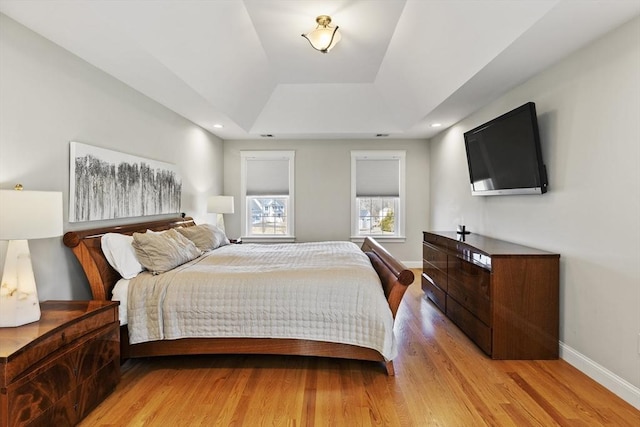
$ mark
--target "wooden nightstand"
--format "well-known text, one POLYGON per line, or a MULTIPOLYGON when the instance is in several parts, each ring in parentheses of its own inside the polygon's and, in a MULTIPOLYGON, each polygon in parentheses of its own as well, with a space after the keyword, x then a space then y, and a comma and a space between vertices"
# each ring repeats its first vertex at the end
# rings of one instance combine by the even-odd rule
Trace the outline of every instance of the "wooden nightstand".
POLYGON ((13 328, 0 328, 0 427, 22 425, 54 425, 58 426, 75 425, 103 400, 115 387, 120 379, 120 359, 118 303, 109 301, 49 301, 41 303, 42 316, 39 321, 13 328))

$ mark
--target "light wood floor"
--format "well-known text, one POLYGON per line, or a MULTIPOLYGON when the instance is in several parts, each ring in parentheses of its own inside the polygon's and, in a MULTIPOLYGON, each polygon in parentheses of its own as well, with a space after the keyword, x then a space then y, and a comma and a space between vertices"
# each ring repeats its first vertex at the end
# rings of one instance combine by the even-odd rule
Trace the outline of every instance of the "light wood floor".
POLYGON ((416 426, 640 426, 640 412, 635 409, 563 361, 494 361, 489 359, 431 304, 425 300, 417 280, 407 291, 397 317, 395 329, 399 345, 399 355, 394 361, 396 377, 387 377, 383 364, 319 358, 264 356, 196 356, 130 360, 122 366, 122 381, 114 392, 82 422, 82 426, 416 426))

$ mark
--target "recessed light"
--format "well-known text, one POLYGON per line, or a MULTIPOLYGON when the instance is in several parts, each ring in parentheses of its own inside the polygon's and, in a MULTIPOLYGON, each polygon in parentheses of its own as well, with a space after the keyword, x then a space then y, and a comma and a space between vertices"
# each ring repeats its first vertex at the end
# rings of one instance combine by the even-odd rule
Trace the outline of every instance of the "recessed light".
POLYGON ((223 128, 224 126, 221 124, 214 124, 213 127, 219 129, 223 128))
POLYGON ((440 127, 443 125, 440 123, 434 123, 430 125, 432 126, 431 127, 437 128, 435 127, 440 127))

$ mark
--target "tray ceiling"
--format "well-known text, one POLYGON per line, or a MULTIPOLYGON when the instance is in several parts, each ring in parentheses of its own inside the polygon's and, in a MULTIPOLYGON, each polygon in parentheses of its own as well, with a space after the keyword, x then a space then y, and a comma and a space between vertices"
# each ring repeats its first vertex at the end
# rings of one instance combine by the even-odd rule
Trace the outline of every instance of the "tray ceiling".
POLYGON ((427 138, 463 118, 566 55, 640 14, 640 2, 621 0, 600 1, 380 0, 348 1, 239 0, 73 1, 43 0, 18 1, 0 0, 1 12, 179 114, 224 139, 248 139, 270 134, 277 138, 370 138, 384 133, 393 138, 427 138), (316 15, 329 14, 343 38, 328 55, 313 50, 301 35, 314 27, 316 15), (430 127, 435 122, 443 124, 441 128, 430 127))

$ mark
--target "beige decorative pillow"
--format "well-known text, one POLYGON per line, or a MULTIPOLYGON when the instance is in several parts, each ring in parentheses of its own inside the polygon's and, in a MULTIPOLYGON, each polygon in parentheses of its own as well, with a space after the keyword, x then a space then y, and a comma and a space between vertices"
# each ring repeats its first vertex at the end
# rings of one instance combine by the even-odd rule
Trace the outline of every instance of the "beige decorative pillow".
POLYGON ((202 253, 192 241, 183 236, 174 229, 170 229, 163 233, 134 233, 132 245, 136 251, 136 255, 141 265, 154 274, 159 274, 165 272, 194 259, 200 256, 202 253))
POLYGON ((194 226, 177 228, 176 230, 181 234, 193 242, 197 247, 199 249, 204 252, 218 248, 221 244, 218 234, 216 231, 218 229, 214 226, 209 224, 203 224, 194 226))

